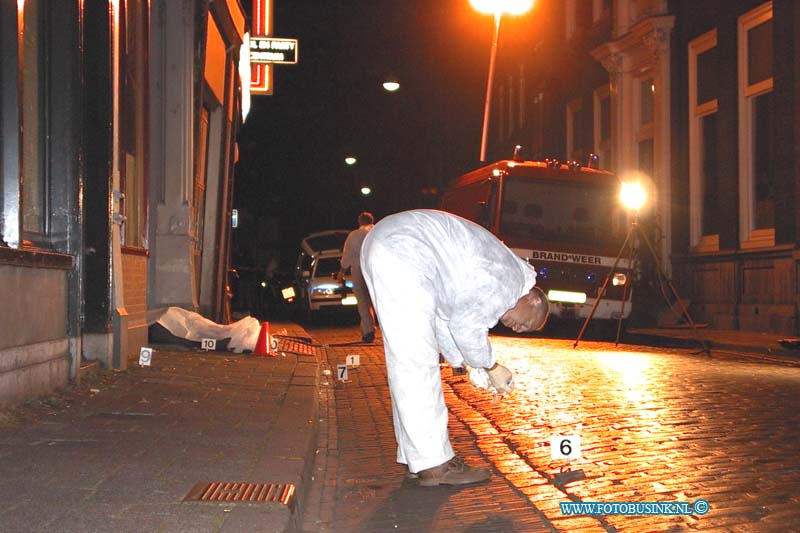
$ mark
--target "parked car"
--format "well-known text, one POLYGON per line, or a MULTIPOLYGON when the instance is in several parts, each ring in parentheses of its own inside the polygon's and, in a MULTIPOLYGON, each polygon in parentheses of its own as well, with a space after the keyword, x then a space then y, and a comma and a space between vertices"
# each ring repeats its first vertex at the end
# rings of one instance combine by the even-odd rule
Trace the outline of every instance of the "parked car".
POLYGON ((295 265, 294 299, 300 313, 308 322, 313 322, 320 313, 355 309, 356 299, 352 292, 352 282, 348 279, 340 279, 338 275, 340 270, 343 246, 349 230, 328 230, 307 235, 301 242, 301 250, 295 265))

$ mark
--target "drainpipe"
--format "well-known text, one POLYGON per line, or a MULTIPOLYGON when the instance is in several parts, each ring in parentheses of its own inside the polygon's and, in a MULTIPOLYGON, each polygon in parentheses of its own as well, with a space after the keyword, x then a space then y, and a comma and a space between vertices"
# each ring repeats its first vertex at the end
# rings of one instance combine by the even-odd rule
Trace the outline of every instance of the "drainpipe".
POLYGON ((111 293, 113 314, 113 336, 112 369, 123 370, 127 368, 128 345, 128 315, 124 305, 123 275, 121 249, 121 225, 125 218, 122 214, 120 208, 120 202, 124 196, 120 184, 120 169, 119 165, 120 139, 119 133, 120 111, 119 93, 120 83, 120 6, 119 0, 111 0, 113 12, 112 63, 112 167, 110 203, 109 207, 111 215, 111 271, 112 289, 111 293))

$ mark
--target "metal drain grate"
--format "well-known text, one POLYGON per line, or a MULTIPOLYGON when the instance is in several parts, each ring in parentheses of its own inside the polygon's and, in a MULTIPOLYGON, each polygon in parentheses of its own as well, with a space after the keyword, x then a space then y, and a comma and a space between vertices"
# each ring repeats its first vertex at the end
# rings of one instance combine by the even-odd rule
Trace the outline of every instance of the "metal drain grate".
POLYGON ((294 484, 289 483, 285 484, 233 482, 213 482, 209 483, 197 483, 185 497, 182 501, 223 502, 268 503, 279 503, 291 508, 294 504, 296 488, 294 484))
POLYGON ((304 355, 317 355, 317 348, 308 344, 288 339, 278 338, 278 351, 287 352, 304 355))

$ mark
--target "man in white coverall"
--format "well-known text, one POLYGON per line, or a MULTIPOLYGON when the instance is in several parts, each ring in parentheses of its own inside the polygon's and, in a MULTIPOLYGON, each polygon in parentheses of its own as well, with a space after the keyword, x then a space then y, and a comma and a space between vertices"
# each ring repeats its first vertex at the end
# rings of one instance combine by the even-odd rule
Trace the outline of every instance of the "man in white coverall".
POLYGON ((360 319, 360 327, 363 342, 373 342, 375 335, 375 327, 371 300, 361 272, 360 259, 362 244, 368 232, 372 229, 374 220, 373 215, 365 211, 360 214, 358 218, 359 227, 349 233, 345 241, 341 262, 340 278, 344 280, 344 272, 347 268, 351 268, 351 279, 354 293, 357 299, 357 307, 360 319))
POLYGON ((458 216, 436 210, 412 210, 389 216, 374 226, 363 243, 361 261, 362 269, 382 330, 396 439, 398 444, 397 461, 408 466, 409 472, 424 486, 465 484, 486 480, 491 476, 488 469, 467 466, 454 454, 447 431, 448 413, 443 396, 439 363, 440 352, 452 367, 461 368, 465 364, 476 369, 486 369, 491 384, 499 393, 513 390, 512 373, 505 367, 498 364, 489 344, 488 331, 499 320, 517 332, 542 329, 550 307, 542 291, 535 287, 536 271, 484 228, 458 216))

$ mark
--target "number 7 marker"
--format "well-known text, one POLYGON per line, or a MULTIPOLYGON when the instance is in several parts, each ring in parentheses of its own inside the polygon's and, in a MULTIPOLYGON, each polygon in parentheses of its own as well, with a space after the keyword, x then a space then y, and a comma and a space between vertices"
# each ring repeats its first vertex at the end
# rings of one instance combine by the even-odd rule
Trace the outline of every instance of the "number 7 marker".
POLYGON ((343 381, 348 381, 348 368, 347 364, 337 364, 337 375, 339 380, 345 382, 343 381))

